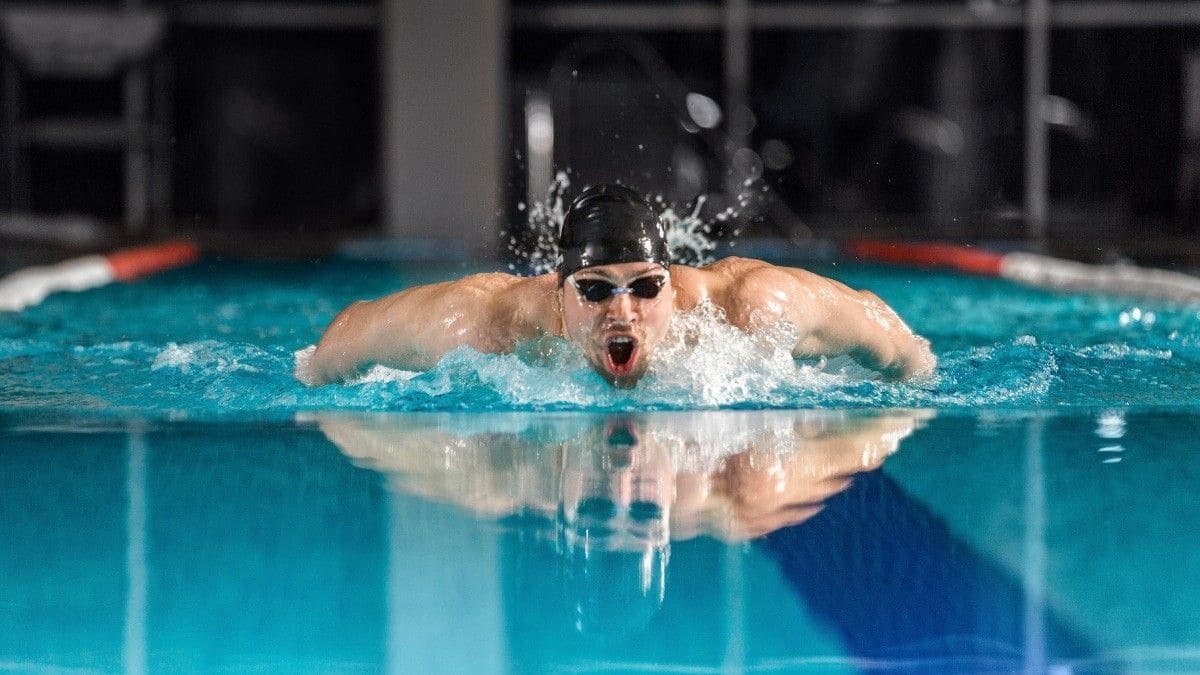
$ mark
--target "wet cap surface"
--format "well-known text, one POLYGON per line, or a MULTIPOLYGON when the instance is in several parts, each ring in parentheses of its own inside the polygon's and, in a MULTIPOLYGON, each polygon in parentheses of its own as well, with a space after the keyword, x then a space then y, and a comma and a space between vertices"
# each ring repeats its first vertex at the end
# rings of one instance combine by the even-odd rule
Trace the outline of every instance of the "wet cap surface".
POLYGON ((559 245, 562 258, 558 270, 560 281, 577 271, 586 267, 633 262, 649 262, 668 267, 670 263, 670 253, 667 245, 665 230, 657 214, 647 201, 632 189, 619 185, 606 184, 588 188, 575 199, 564 219, 559 245))

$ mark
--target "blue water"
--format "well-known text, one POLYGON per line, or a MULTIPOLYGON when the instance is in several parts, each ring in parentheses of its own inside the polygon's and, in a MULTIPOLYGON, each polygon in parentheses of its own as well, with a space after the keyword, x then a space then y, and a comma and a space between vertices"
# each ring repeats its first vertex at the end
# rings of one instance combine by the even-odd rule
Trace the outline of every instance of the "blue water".
POLYGON ((468 270, 342 261, 278 265, 211 261, 134 284, 58 296, 24 313, 0 315, 0 670, 19 672, 361 672, 438 673, 667 672, 1200 672, 1200 454, 1200 309, 1111 297, 1054 295, 992 280, 878 267, 827 266, 815 270, 878 293, 932 343, 942 362, 935 380, 899 385, 880 382, 846 362, 782 363, 727 328, 691 317, 702 350, 668 354, 668 366, 630 392, 611 391, 565 343, 545 342, 503 356, 456 352, 427 374, 379 370, 352 384, 307 389, 291 376, 296 357, 345 303, 468 270))
POLYGON ((641 672, 1195 672, 1200 666, 1200 562, 1196 414, 1109 411, 1099 414, 778 411, 618 414, 375 415, 317 414, 299 423, 138 422, 0 414, 0 669, 22 672, 208 672, 223 671, 458 673, 641 672))
POLYGON ((736 331, 707 330, 699 348, 663 361, 636 391, 612 391, 565 342, 547 341, 511 355, 482 355, 466 349, 448 355, 439 366, 425 373, 377 372, 357 383, 310 389, 294 380, 295 352, 315 342, 338 309, 355 299, 377 297, 409 285, 459 276, 468 270, 346 261, 307 264, 209 262, 137 283, 55 296, 36 308, 0 317, 0 410, 66 410, 119 416, 131 413, 170 418, 248 417, 286 420, 299 411, 331 409, 370 411, 465 410, 612 410, 825 407, 930 407, 945 410, 1102 407, 1110 405, 1191 406, 1200 401, 1200 308, 1098 296, 1067 296, 1032 290, 997 280, 880 267, 830 266, 813 269, 881 295, 920 333, 930 338, 942 364, 934 381, 898 385, 879 382, 844 358, 823 364, 780 363, 736 331))

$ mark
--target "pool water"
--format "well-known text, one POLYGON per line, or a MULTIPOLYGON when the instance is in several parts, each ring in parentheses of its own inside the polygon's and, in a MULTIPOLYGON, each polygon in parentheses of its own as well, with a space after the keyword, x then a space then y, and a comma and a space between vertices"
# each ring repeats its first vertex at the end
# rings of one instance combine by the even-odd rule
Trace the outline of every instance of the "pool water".
POLYGON ((633 392, 611 390, 563 341, 547 340, 510 355, 482 355, 466 349, 451 353, 435 369, 419 374, 377 368, 353 384, 309 389, 293 378, 297 352, 314 343, 337 311, 354 299, 377 297, 408 285, 458 276, 467 270, 333 260, 319 264, 207 263, 132 284, 52 297, 39 307, 0 317, 0 410, 49 410, 156 417, 290 419, 297 411, 330 409, 370 411, 637 410, 649 409, 843 407, 932 407, 945 410, 1096 407, 1110 405, 1192 406, 1200 401, 1200 308, 1108 297, 1055 295, 996 280, 878 267, 827 266, 813 269, 881 295, 920 333, 930 338, 941 363, 936 379, 909 384, 880 383, 845 359, 801 365, 735 330, 693 315, 678 322, 699 339, 660 358, 640 387, 633 392))
POLYGON ((0 420, 0 667, 21 672, 299 671, 304 672, 965 672, 1193 672, 1200 667, 1200 566, 1196 447, 1200 416, 1178 412, 995 414, 809 410, 670 413, 315 414, 296 422, 125 422, 4 414, 0 420))
POLYGON ((1200 382, 1200 309, 1111 297, 1054 295, 991 280, 877 267, 826 266, 815 270, 878 293, 932 343, 942 362, 936 379, 908 384, 883 384, 847 362, 786 364, 702 316, 685 317, 704 351, 670 353, 668 366, 631 392, 612 392, 564 344, 544 343, 507 357, 457 351, 427 374, 375 369, 354 383, 311 389, 291 376, 297 358, 344 303, 466 270, 338 261, 300 265, 212 261, 138 283, 52 297, 40 306, 0 320, 0 669, 21 672, 686 672, 1200 672, 1200 500, 1200 382))

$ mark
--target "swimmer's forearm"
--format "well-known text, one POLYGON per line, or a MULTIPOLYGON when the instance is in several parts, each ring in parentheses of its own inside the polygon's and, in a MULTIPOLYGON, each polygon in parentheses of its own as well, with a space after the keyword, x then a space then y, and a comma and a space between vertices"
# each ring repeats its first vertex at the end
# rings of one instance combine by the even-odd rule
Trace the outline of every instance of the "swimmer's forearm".
POLYGON ((891 381, 900 381, 924 377, 932 374, 937 362, 931 350, 929 341, 913 332, 895 311, 876 295, 868 291, 857 291, 855 295, 856 305, 862 310, 857 327, 862 351, 866 351, 874 362, 873 367, 891 381))

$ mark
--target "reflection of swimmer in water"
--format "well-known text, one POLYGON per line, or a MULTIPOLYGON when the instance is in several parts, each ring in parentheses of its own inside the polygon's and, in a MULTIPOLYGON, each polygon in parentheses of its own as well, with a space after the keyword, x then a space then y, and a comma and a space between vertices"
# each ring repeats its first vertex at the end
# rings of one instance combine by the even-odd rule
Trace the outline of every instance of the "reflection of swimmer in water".
POLYGON ((613 184, 586 189, 574 202, 565 217, 560 240, 561 261, 557 273, 525 278, 501 273, 477 274, 453 281, 410 288, 375 301, 355 303, 343 310, 325 331, 301 379, 313 385, 350 377, 366 365, 377 364, 412 370, 432 367, 444 354, 463 345, 485 353, 511 352, 518 343, 546 335, 565 337, 580 347, 593 368, 616 387, 632 387, 644 374, 655 349, 667 332, 672 314, 711 302, 733 326, 752 332, 785 321, 797 335, 791 352, 800 358, 845 354, 895 380, 931 374, 936 362, 927 341, 915 335, 893 311, 876 296, 800 269, 774 266, 754 259, 728 258, 701 268, 671 264, 664 228, 651 206, 631 189, 613 184))
POLYGON ((658 413, 653 415, 559 416, 480 415, 465 421, 459 416, 372 417, 317 415, 320 428, 346 455, 389 476, 392 488, 501 520, 516 539, 526 543, 511 550, 516 559, 537 561, 520 567, 538 577, 534 587, 556 580, 543 602, 581 634, 613 636, 643 628, 664 603, 672 543, 710 533, 726 541, 739 541, 802 522, 821 511, 821 503, 848 487, 856 473, 875 470, 929 415, 918 411, 874 415, 805 411, 748 411, 720 413, 658 413))
MULTIPOLYGON (((695 671, 718 671, 726 654, 698 636, 722 636, 734 626, 755 626, 743 635, 748 663, 776 673, 813 668, 812 632, 788 626, 792 600, 764 598, 776 585, 753 586, 748 575, 731 590, 724 586, 730 549, 686 541, 708 533, 727 541, 745 540, 774 562, 805 615, 836 631, 847 660, 828 662, 831 669, 913 672, 1008 672, 1031 668, 1026 650, 1037 649, 1046 657, 1032 668, 1042 673, 1063 660, 1095 655, 1095 648, 1054 609, 1031 606, 1019 579, 954 535, 940 516, 912 497, 879 467, 930 414, 917 411, 890 411, 883 415, 806 411, 742 411, 597 417, 531 415, 364 417, 317 415, 321 430, 349 456, 392 477, 392 487, 499 519, 504 523, 500 569, 514 672, 580 671, 579 663, 662 663, 660 643, 695 671), (744 624, 730 623, 734 596, 744 624), (607 640, 566 641, 573 633, 607 640)), ((756 561, 742 557, 734 573, 774 577, 756 561)))
POLYGON ((884 415, 849 414, 820 411, 750 411, 717 414, 660 413, 650 416, 612 416, 602 423, 591 417, 530 418, 507 415, 474 417, 475 429, 464 429, 458 417, 375 418, 338 415, 318 416, 320 428, 345 454, 392 477, 393 488, 438 501, 453 503, 480 514, 501 517, 521 513, 603 526, 604 536, 594 540, 606 547, 633 548, 709 534, 731 541, 750 538, 806 520, 821 510, 821 503, 849 486, 854 474, 875 469, 929 416, 921 412, 895 412, 884 415))

